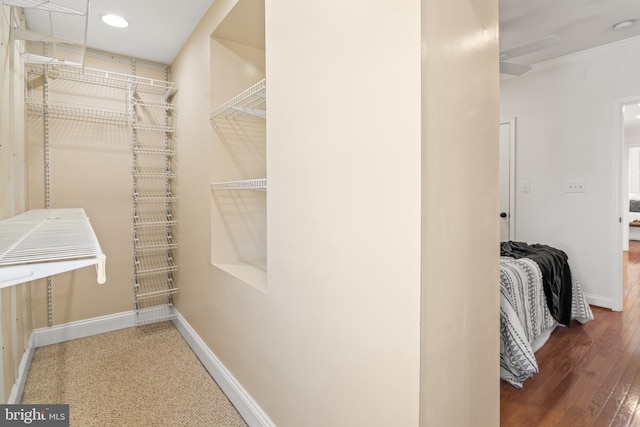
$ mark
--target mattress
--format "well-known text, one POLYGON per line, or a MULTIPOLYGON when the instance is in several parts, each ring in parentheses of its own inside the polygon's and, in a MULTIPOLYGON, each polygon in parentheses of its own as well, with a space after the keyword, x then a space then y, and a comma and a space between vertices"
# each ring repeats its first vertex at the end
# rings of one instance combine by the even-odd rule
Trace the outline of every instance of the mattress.
MULTIPOLYGON (((524 381, 539 371, 534 352, 545 343, 554 328, 559 325, 552 316, 547 305, 542 282, 542 273, 537 263, 528 258, 520 258, 500 257, 500 366, 501 378, 517 388, 522 388, 524 381)), ((593 319, 593 314, 576 279, 572 276, 572 297, 571 318, 583 323, 593 319)))

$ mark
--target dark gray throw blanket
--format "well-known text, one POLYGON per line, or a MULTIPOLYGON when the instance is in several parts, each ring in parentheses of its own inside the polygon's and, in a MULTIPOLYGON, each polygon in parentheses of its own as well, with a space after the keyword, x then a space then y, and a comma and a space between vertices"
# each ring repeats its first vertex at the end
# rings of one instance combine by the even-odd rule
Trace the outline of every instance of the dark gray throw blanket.
POLYGON ((569 326, 571 318, 572 300, 572 288, 571 273, 567 255, 561 250, 548 246, 540 244, 529 244, 522 242, 507 241, 509 242, 501 242, 500 255, 515 258, 529 258, 536 262, 539 266, 542 273, 543 284, 547 305, 554 319, 565 326, 569 326))

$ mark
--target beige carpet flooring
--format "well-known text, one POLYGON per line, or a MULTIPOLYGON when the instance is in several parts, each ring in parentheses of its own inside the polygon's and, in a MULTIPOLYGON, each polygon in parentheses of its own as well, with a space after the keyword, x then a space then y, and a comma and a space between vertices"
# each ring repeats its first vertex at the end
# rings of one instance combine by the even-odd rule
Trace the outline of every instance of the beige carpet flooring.
POLYGON ((174 426, 213 427, 225 427, 246 426, 244 421, 199 361, 172 323, 165 322, 125 329, 35 349, 21 402, 27 404, 49 404, 62 403, 69 404, 70 416, 70 426, 85 427, 99 426, 154 427, 174 426))

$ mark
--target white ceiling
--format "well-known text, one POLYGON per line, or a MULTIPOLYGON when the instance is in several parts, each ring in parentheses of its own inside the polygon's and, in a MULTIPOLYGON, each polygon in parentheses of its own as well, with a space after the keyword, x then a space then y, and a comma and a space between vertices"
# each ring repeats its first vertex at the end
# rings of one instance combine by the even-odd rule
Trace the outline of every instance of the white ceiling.
POLYGON ((165 64, 170 64, 192 32, 195 27, 212 3, 212 0, 90 0, 86 45, 90 48, 129 57, 165 64), (116 14, 122 16, 129 22, 129 26, 124 29, 113 28, 106 25, 101 21, 101 17, 106 14, 116 14))
MULTIPOLYGON (((530 65, 630 37, 640 36, 640 0, 499 0, 500 16, 500 50, 504 51, 524 45, 550 35, 557 35, 560 40, 556 45, 533 53, 513 58, 508 62, 530 65), (630 19, 638 20, 636 26, 617 33, 611 29, 615 23, 630 19)), ((116 54, 166 64, 170 64, 213 0, 90 0, 86 47, 116 54), (130 24, 126 29, 111 28, 102 23, 101 16, 108 13, 119 14, 128 20, 130 24)), ((62 3, 74 0, 48 0, 62 3)), ((33 0, 12 0, 17 1, 37 1, 33 0)))
POLYGON ((499 0, 500 18, 500 52, 555 34, 560 40, 558 44, 541 51, 509 60, 509 62, 531 65, 631 37, 640 36, 640 1, 636 0, 499 0), (620 31, 612 31, 612 25, 630 19, 636 20, 636 26, 620 31))

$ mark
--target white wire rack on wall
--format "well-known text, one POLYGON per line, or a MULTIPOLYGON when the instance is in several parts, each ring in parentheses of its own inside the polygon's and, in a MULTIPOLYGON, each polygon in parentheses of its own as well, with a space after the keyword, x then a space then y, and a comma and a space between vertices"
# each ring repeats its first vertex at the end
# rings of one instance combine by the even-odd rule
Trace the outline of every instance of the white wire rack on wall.
POLYGON ((55 118, 77 120, 86 119, 90 121, 100 121, 111 122, 123 125, 127 125, 131 116, 131 112, 127 109, 100 107, 92 105, 58 101, 51 101, 45 102, 45 99, 31 98, 27 98, 26 101, 27 110, 30 115, 41 116, 46 111, 50 118, 55 118))
POLYGON ((226 102, 209 114, 213 125, 215 119, 227 119, 237 117, 248 114, 259 118, 266 119, 266 80, 263 79, 226 102))
MULTIPOLYGON (((136 75, 136 62, 132 61, 130 74, 64 65, 29 64, 26 70, 27 81, 34 87, 44 86, 42 97, 30 95, 25 99, 28 115, 43 116, 45 138, 45 155, 46 207, 49 207, 49 152, 50 142, 49 123, 51 119, 59 119, 98 122, 112 126, 126 126, 131 132, 132 171, 133 277, 133 304, 139 324, 160 321, 173 317, 172 295, 178 291, 173 279, 173 274, 178 268, 173 259, 173 251, 178 247, 172 229, 178 224, 173 214, 176 199, 175 188, 175 139, 173 135, 175 128, 172 124, 174 109, 171 98, 177 92, 177 86, 168 80, 168 69, 165 68, 165 79, 152 79, 136 75), (103 87, 102 93, 108 93, 109 97, 104 105, 92 105, 89 93, 96 93, 96 86, 103 87), (54 91, 49 90, 51 82, 60 82, 54 91)), ((51 300, 50 284, 47 297, 51 300)), ((49 308, 50 325, 52 316, 49 308)))
MULTIPOLYGON (((147 81, 140 81, 132 86, 129 98, 131 109, 132 137, 133 222, 134 288, 134 305, 136 313, 136 323, 142 324, 174 318, 173 296, 178 290, 174 282, 173 275, 178 269, 173 257, 173 251, 177 246, 173 231, 177 223, 174 213, 174 206, 177 199, 175 192, 175 128, 173 124, 175 110, 170 98, 177 90, 174 85, 165 85, 147 81)), ((135 75, 135 65, 131 73, 135 75)))
POLYGON ((260 288, 264 288, 266 267, 266 201, 267 179, 254 177, 266 175, 266 80, 261 80, 223 104, 210 113, 209 119, 218 136, 222 147, 229 153, 229 157, 234 162, 226 168, 228 172, 247 179, 213 181, 210 185, 212 196, 212 263, 223 269, 260 288), (231 242, 225 254, 215 248, 226 244, 231 242))
POLYGON ((69 208, 65 209, 37 209, 0 221, 0 288, 38 279, 88 266, 95 265, 97 273, 97 282, 102 284, 106 282, 105 264, 106 260, 94 231, 84 210, 79 208, 69 208))
POLYGON ((48 78, 53 79, 62 79, 77 82, 82 82, 90 84, 118 88, 129 91, 141 93, 147 93, 159 95, 165 101, 172 97, 177 91, 177 84, 165 80, 153 79, 131 74, 126 74, 96 69, 87 67, 81 68, 68 65, 39 65, 33 64, 28 66, 28 74, 42 75, 44 67, 48 67, 48 78))
POLYGON ((266 178, 261 178, 259 179, 252 179, 232 181, 217 182, 211 183, 211 190, 246 190, 267 191, 267 185, 266 178))

